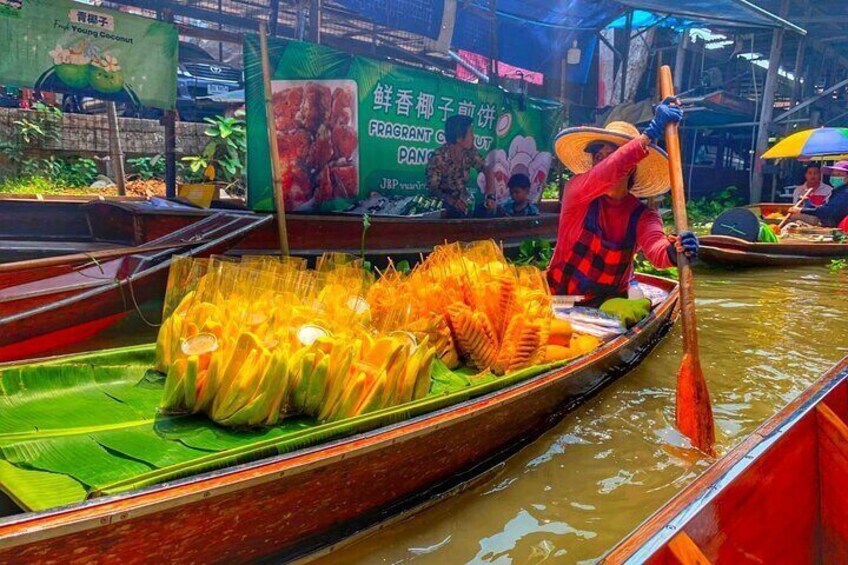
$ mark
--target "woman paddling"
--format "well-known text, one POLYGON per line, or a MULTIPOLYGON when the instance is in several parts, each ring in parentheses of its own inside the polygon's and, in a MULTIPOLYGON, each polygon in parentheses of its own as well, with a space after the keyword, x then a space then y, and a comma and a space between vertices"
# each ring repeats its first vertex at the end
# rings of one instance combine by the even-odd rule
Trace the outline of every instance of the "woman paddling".
POLYGON ((665 153, 653 143, 662 135, 667 123, 680 121, 683 113, 674 100, 669 99, 657 106, 654 118, 641 135, 633 125, 623 122, 613 122, 605 128, 581 127, 567 129, 558 136, 555 146, 558 157, 576 175, 565 186, 560 216, 557 242, 548 272, 548 279, 553 293, 561 295, 583 295, 582 305, 597 306, 609 298, 625 297, 633 274, 634 253, 641 250, 652 264, 659 268, 668 268, 676 263, 677 253, 682 251, 692 258, 698 253, 698 240, 692 232, 684 232, 671 243, 665 234, 660 215, 638 199, 657 196, 668 191, 670 185, 669 174, 665 153))

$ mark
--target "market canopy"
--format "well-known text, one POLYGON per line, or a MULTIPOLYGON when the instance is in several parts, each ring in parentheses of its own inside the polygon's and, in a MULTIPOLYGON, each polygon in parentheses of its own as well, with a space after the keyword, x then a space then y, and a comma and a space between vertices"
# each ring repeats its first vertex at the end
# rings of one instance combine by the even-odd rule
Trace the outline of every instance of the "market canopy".
MULTIPOLYGON (((324 23, 321 30, 338 47, 347 49, 343 43, 379 41, 379 48, 391 56, 404 59, 415 58, 444 63, 447 50, 464 51, 490 57, 495 54, 498 60, 522 69, 546 73, 556 66, 566 50, 576 41, 584 54, 579 65, 568 66, 569 80, 584 81, 597 43, 596 33, 616 21, 629 11, 655 14, 654 19, 640 18, 636 26, 659 22, 677 27, 692 25, 743 28, 768 28, 783 27, 802 34, 804 30, 745 0, 537 0, 323 0, 324 23), (493 5, 497 23, 495 30, 492 26, 493 5)), ((260 23, 269 22, 272 33, 297 38, 308 4, 298 0, 113 0, 108 4, 128 6, 152 16, 169 10, 183 27, 241 33, 256 30, 260 23)))
MULTIPOLYGON (((495 42, 498 59, 515 66, 536 71, 549 70, 551 58, 558 57, 576 41, 581 48, 592 49, 594 45, 594 34, 632 9, 673 16, 676 25, 714 24, 726 27, 760 28, 765 27, 783 27, 804 34, 804 30, 745 0, 678 0, 673 3, 663 0, 569 0, 554 2, 547 0, 500 0, 496 1, 497 27, 494 35, 491 23, 492 1, 476 0, 456 3, 456 10, 452 18, 445 0, 407 0, 403 2, 354 0, 339 0, 340 4, 380 25, 389 26, 444 42, 443 29, 453 27, 450 47, 491 56, 495 42)), ((588 52, 581 66, 589 65, 592 54, 588 52)))

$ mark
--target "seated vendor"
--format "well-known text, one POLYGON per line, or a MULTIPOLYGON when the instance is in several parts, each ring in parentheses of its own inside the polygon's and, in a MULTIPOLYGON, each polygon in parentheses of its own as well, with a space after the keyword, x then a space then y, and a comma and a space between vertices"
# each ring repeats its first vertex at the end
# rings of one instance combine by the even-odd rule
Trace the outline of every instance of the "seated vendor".
POLYGON ((530 178, 526 175, 521 173, 517 173, 512 175, 508 181, 507 186, 510 196, 501 206, 502 215, 516 217, 536 216, 540 214, 536 205, 532 203, 530 199, 531 183, 530 178))
POLYGON ((495 211, 497 203, 492 172, 480 154, 474 147, 474 137, 471 117, 462 115, 449 116, 445 123, 445 145, 435 150, 426 167, 426 182, 430 194, 441 199, 443 204, 445 218, 463 218, 472 216, 473 211, 470 207, 470 196, 466 185, 472 168, 484 173, 486 181, 486 189, 481 209, 490 216, 495 211))
POLYGON ((848 161, 841 161, 832 166, 824 168, 825 172, 831 175, 831 183, 834 187, 826 203, 817 207, 807 206, 800 209, 798 215, 802 218, 809 216, 814 217, 819 225, 830 228, 839 228, 844 231, 848 230, 848 186, 846 182, 848 175, 848 161))
POLYGON ((811 207, 816 207, 821 206, 827 202, 832 192, 832 186, 822 182, 822 171, 818 164, 813 163, 806 166, 804 176, 806 182, 796 187, 793 193, 793 203, 798 204, 802 197, 809 189, 813 189, 806 198, 811 207))
POLYGON ((548 273, 548 279, 553 293, 561 295, 583 295, 583 305, 597 306, 612 297, 626 297, 633 272, 634 254, 640 250, 656 268, 667 268, 676 264, 678 253, 683 252, 690 258, 698 253, 698 240, 692 232, 683 232, 671 242, 664 232, 659 214, 641 202, 639 198, 655 197, 668 191, 670 186, 668 163, 664 152, 653 143, 664 133, 666 124, 682 120, 682 111, 673 99, 667 99, 657 107, 652 121, 641 135, 631 123, 611 122, 605 129, 590 127, 574 127, 561 132, 554 144, 558 157, 575 175, 564 188, 557 241, 548 273))

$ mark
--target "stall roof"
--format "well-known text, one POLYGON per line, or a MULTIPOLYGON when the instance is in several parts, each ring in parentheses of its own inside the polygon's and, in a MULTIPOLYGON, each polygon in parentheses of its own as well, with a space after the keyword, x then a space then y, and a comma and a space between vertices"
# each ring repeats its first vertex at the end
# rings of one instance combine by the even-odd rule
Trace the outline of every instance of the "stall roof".
MULTIPOLYGON (((562 58, 562 53, 576 41, 587 51, 594 48, 594 33, 610 24, 629 10, 636 9, 672 17, 675 25, 696 24, 717 25, 723 27, 764 28, 784 27, 801 33, 805 31, 745 0, 550 0, 323 0, 325 15, 322 31, 331 44, 341 47, 358 44, 377 46, 384 53, 445 67, 449 63, 445 53, 448 48, 461 49, 489 56, 493 53, 491 7, 496 5, 497 23, 497 59, 521 68, 545 72, 550 70, 551 62, 562 58)), ((296 0, 113 0, 102 4, 132 7, 152 16, 164 10, 171 10, 182 26, 239 33, 256 30, 260 23, 269 22, 278 35, 297 36, 298 12, 310 3, 296 0)))

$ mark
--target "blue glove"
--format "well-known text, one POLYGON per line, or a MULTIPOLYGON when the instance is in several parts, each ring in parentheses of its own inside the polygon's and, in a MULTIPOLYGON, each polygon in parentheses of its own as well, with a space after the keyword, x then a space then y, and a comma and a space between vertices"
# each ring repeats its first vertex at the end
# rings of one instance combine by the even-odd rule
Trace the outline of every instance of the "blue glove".
POLYGON ((699 250, 699 242, 697 237, 692 231, 684 231, 677 235, 669 245, 667 249, 668 255, 673 264, 677 265, 678 252, 682 251, 690 261, 696 260, 699 250))
POLYGON ((675 97, 667 97, 663 102, 656 106, 654 117, 643 133, 653 141, 657 140, 664 134, 667 123, 679 123, 683 118, 683 110, 677 105, 678 101, 675 97))

